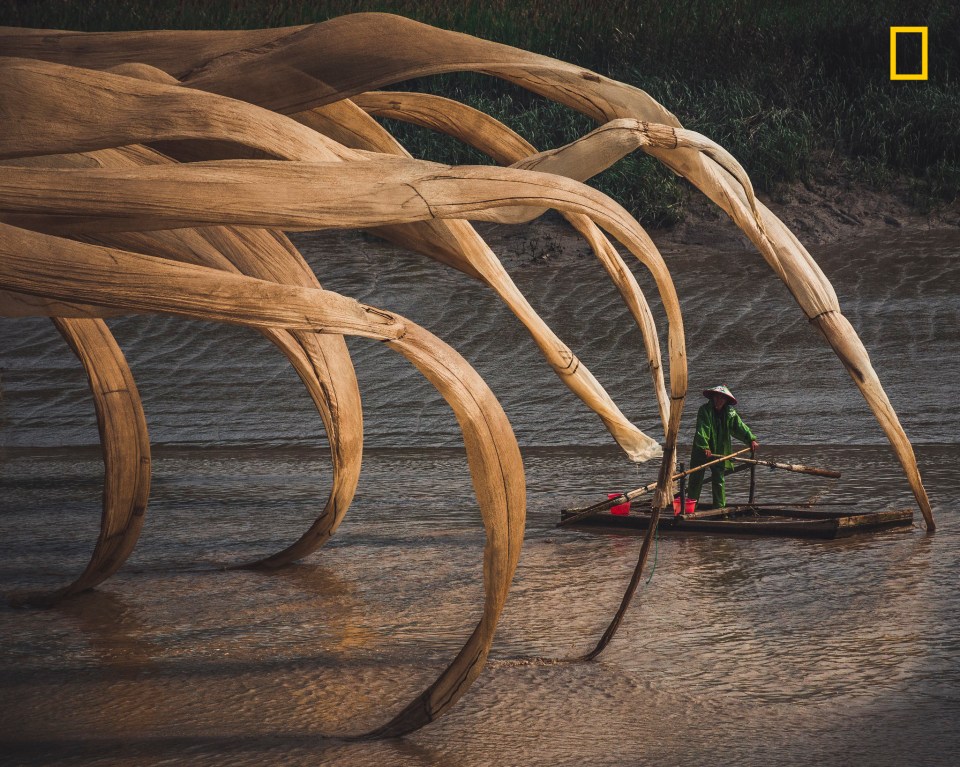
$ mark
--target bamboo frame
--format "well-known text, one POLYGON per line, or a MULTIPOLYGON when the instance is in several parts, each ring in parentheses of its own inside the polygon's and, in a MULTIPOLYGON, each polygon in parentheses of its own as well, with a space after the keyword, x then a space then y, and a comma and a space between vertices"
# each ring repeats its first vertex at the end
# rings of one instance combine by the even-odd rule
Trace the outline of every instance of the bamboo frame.
MULTIPOLYGON (((0 316, 50 316, 89 374, 107 467, 101 531, 88 567, 71 585, 40 598, 49 602, 95 586, 119 568, 137 540, 149 486, 149 443, 134 381, 102 318, 132 312, 159 312, 256 327, 286 355, 310 393, 328 431, 333 465, 333 490, 317 520, 298 541, 255 564, 275 568, 314 551, 333 534, 352 500, 361 464, 362 426, 359 391, 343 335, 357 335, 384 342, 418 367, 452 405, 461 426, 485 529, 483 615, 460 654, 434 683, 374 735, 399 736, 432 721, 457 700, 482 669, 519 555, 526 509, 520 452, 501 408, 476 372, 440 340, 402 318, 326 290, 282 232, 330 227, 367 229, 482 280, 515 312, 561 380, 589 406, 633 461, 662 456, 653 506, 669 504, 687 376, 683 322, 676 290, 665 261, 642 228, 618 204, 581 183, 631 151, 644 150, 686 178, 726 211, 753 243, 842 361, 879 421, 899 458, 930 531, 936 527, 911 446, 827 278, 792 233, 755 198, 747 173, 720 146, 682 127, 673 115, 642 91, 563 62, 384 14, 357 14, 306 27, 256 31, 80 33, 0 28, 0 112, 17 126, 0 134, 0 316), (559 210, 588 241, 640 327, 664 439, 662 447, 628 420, 594 377, 536 313, 468 221, 526 222, 548 209, 559 210), (463 105, 422 94, 376 91, 414 76, 462 70, 500 77, 590 116, 601 127, 569 145, 540 152, 497 121, 463 105), (369 114, 408 120, 459 137, 508 167, 447 167, 414 159, 369 114), (667 374, 649 305, 607 234, 619 242, 653 274, 668 322, 667 374)), ((612 636, 638 580, 646 548, 617 616, 597 650, 612 636)))

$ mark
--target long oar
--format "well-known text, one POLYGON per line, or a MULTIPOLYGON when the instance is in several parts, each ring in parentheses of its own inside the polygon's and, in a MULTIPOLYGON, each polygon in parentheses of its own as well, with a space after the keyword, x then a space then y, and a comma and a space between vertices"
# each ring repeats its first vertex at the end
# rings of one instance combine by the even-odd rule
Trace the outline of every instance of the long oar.
POLYGON ((771 461, 739 457, 735 457, 733 460, 739 461, 749 464, 765 466, 800 473, 831 478, 841 478, 841 472, 828 469, 823 469, 797 464, 790 464, 771 461))
MULTIPOLYGON (((557 527, 570 525, 588 517, 617 505, 628 502, 649 492, 656 488, 658 482, 653 482, 645 486, 606 500, 597 503, 582 509, 557 523, 557 527)), ((733 458, 751 450, 752 448, 748 447, 734 453, 714 459, 708 462, 674 475, 671 479, 676 480, 707 468, 714 465, 733 458)))

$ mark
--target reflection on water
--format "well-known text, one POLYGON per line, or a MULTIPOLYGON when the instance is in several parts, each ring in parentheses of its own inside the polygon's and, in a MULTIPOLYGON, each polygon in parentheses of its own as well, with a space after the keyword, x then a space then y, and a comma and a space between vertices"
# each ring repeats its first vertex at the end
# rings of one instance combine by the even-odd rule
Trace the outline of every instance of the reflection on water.
MULTIPOLYGON (((356 342, 369 448, 356 502, 333 541, 304 563, 272 574, 231 568, 283 549, 311 524, 329 492, 329 461, 310 402, 283 361, 252 334, 171 320, 134 319, 113 323, 141 385, 155 450, 153 490, 141 541, 126 567, 97 591, 49 610, 0 608, 0 764, 319 764, 368 765, 610 764, 953 764, 960 744, 960 528, 955 468, 960 455, 952 392, 959 349, 957 247, 937 236, 817 254, 866 344, 917 451, 940 528, 932 537, 917 528, 831 542, 665 535, 650 556, 655 568, 609 649, 595 663, 553 663, 590 650, 616 608, 638 554, 639 539, 555 529, 558 509, 649 482, 656 469, 625 464, 594 419, 553 380, 514 322, 467 280, 397 253, 371 267, 366 244, 332 235, 304 236, 325 285, 412 315, 466 353, 500 396, 523 444, 530 510, 523 554, 488 667, 470 693, 445 718, 403 741, 359 744, 323 736, 361 731, 397 711, 450 661, 480 616, 483 533, 453 418, 411 369, 378 345, 356 342)), ((808 328, 785 292, 751 256, 723 256, 723 284, 737 297, 721 311, 695 286, 714 253, 670 255, 683 295, 694 386, 723 380, 737 392, 767 456, 843 470, 839 482, 760 469, 758 500, 854 501, 869 509, 913 504, 904 478, 847 376, 808 328)), ((0 590, 56 588, 82 570, 98 532, 102 470, 98 451, 94 445, 97 431, 80 369, 44 323, 0 323, 0 590)), ((522 263, 510 267, 534 302, 639 422, 656 432, 636 334, 624 331, 607 287, 571 290, 599 271, 586 260, 563 268, 522 263)), ((746 495, 747 476, 730 478, 732 498, 746 495)))
MULTIPOLYGON (((345 743, 323 734, 357 732, 397 710, 451 659, 480 616, 482 535, 462 452, 453 450, 370 450, 358 501, 330 545, 306 562, 274 574, 221 568, 282 547, 305 525, 311 511, 292 502, 308 495, 294 474, 287 490, 248 481, 320 459, 317 450, 159 450, 156 457, 157 489, 140 544, 126 567, 98 591, 51 610, 0 609, 0 733, 18 763, 57 764, 95 760, 136 764, 191 755, 211 763, 356 764, 488 764, 506 753, 526 764, 619 764, 638 754, 665 764, 687 764, 720 752, 740 764, 892 764, 895 756, 908 763, 945 764, 960 741, 955 723, 960 715, 960 590, 956 583, 960 525, 952 511, 960 497, 948 476, 960 453, 955 445, 919 449, 941 528, 933 537, 917 528, 831 542, 671 535, 657 541, 654 577, 641 591, 612 647, 594 664, 515 663, 518 658, 571 658, 591 648, 617 605, 634 563, 640 539, 556 530, 557 509, 624 481, 624 465, 616 449, 527 449, 524 458, 531 486, 529 524, 521 564, 499 630, 490 666, 465 700, 441 721, 401 743, 345 743), (180 473, 187 474, 193 504, 188 516, 173 512, 180 473)), ((4 510, 0 586, 7 589, 43 586, 69 577, 59 552, 80 563, 90 542, 76 534, 86 521, 64 525, 49 491, 11 479, 33 471, 53 474, 78 460, 65 452, 8 451, 3 466, 4 510), (58 541, 53 550, 30 554, 37 536, 58 541)), ((828 499, 909 505, 910 496, 886 447, 771 447, 769 455, 840 468, 846 477, 837 482, 764 471, 758 478, 764 498, 798 497, 824 489, 828 499)), ((731 494, 746 494, 746 479, 732 477, 731 494)), ((95 472, 97 455, 85 458, 95 472)))

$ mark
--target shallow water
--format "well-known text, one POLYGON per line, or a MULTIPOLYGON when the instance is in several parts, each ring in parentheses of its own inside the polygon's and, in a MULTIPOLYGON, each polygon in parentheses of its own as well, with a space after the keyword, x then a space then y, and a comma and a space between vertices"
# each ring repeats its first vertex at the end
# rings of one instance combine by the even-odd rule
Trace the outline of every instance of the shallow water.
MULTIPOLYGON (((269 575, 228 568, 278 550, 303 533, 325 500, 330 475, 319 418, 285 361, 254 333, 170 319, 132 318, 111 322, 140 386, 155 449, 151 501, 141 541, 125 567, 98 590, 50 610, 0 608, 0 763, 5 764, 541 764, 953 764, 960 745, 960 616, 956 385, 960 355, 960 239, 954 234, 910 234, 814 251, 864 341, 917 453, 940 527, 934 536, 915 529, 829 542, 664 535, 655 546, 653 579, 643 586, 610 648, 594 663, 557 663, 591 648, 616 608, 635 561, 640 538, 555 530, 558 508, 649 482, 656 468, 625 463, 595 418, 559 385, 515 321, 483 290, 453 272, 351 235, 304 235, 299 241, 326 286, 413 317, 452 344, 476 366, 500 398, 523 446, 529 513, 523 554, 487 669, 461 702, 439 721, 398 742, 348 742, 323 735, 357 732, 383 721, 434 679, 456 653, 480 615, 483 535, 454 418, 413 369, 380 344, 351 340, 364 397, 367 450, 358 498, 329 545, 296 567, 269 575)), ((879 430, 849 379, 769 271, 754 254, 679 252, 667 254, 684 304, 693 391, 722 380, 733 389, 767 456, 842 469, 840 482, 760 471, 760 499, 862 500, 866 506, 911 505, 912 496, 879 430), (716 269, 718 286, 704 287, 702 274, 716 269)), ((80 367, 45 321, 0 322, 0 590, 54 588, 82 570, 98 529, 102 472, 92 411, 80 367)), ((595 263, 514 259, 510 269, 527 296, 640 425, 659 437, 638 344, 595 263)), ((745 477, 731 478, 731 496, 745 493, 745 477)), ((692 425, 696 395, 686 410, 685 434, 692 425)))

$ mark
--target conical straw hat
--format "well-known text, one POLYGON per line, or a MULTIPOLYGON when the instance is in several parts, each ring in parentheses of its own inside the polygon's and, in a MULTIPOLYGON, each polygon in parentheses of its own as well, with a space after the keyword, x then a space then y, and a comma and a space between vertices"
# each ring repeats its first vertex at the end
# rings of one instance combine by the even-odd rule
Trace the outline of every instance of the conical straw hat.
POLYGON ((715 393, 720 393, 727 397, 733 405, 737 405, 737 400, 729 389, 724 385, 720 385, 703 390, 703 396, 709 398, 715 393))

